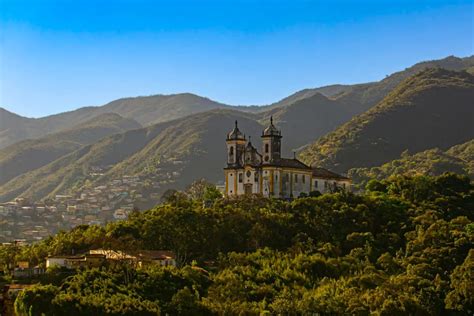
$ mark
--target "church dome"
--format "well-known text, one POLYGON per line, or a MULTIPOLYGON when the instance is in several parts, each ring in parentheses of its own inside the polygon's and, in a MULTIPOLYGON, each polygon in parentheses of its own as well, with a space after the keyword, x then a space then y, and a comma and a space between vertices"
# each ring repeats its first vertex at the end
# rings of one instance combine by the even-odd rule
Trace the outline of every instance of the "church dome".
POLYGON ((263 132, 262 136, 281 136, 281 132, 273 125, 273 119, 271 116, 270 124, 263 132))
POLYGON ((233 130, 232 131, 228 133, 227 138, 229 140, 245 140, 245 137, 239 129, 237 119, 235 122, 235 126, 233 130))

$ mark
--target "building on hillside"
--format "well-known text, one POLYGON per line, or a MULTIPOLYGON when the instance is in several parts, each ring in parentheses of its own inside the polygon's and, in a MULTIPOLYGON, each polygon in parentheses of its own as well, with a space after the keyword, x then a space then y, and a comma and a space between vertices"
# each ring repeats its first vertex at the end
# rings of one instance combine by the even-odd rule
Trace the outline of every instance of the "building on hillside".
POLYGON ((322 193, 334 191, 336 188, 350 190, 351 179, 322 168, 314 168, 306 165, 295 157, 291 159, 281 157, 281 131, 275 127, 271 117, 269 126, 262 131, 262 152, 258 151, 239 129, 237 120, 233 130, 229 132, 226 139, 227 149, 227 166, 224 170, 225 174, 225 195, 230 196, 249 194, 261 194, 267 197, 271 196, 286 199, 295 197, 315 191, 322 193))
POLYGON ((106 256, 102 254, 86 254, 77 256, 73 255, 67 256, 48 256, 46 259, 46 268, 49 268, 55 266, 57 267, 70 269, 99 267, 103 265, 106 261, 106 256))
POLYGON ((91 254, 101 254, 105 256, 106 260, 110 263, 126 262, 135 265, 142 266, 151 265, 172 266, 176 266, 176 258, 175 254, 171 251, 161 250, 139 250, 126 252, 124 251, 108 249, 96 249, 88 251, 91 254))

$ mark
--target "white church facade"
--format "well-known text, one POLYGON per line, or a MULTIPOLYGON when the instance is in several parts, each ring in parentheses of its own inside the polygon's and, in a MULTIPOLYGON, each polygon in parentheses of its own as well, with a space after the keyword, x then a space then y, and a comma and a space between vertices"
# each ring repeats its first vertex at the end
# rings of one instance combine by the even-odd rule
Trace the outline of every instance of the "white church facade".
POLYGON ((281 157, 281 132, 273 124, 272 118, 270 124, 262 133, 262 149, 261 154, 243 134, 239 129, 237 121, 233 130, 229 132, 226 139, 227 149, 227 166, 224 170, 225 174, 225 196, 234 196, 248 194, 262 194, 263 196, 287 199, 299 197, 302 193, 307 194, 313 191, 318 191, 322 193, 333 191, 337 188, 349 190, 351 183, 350 179, 322 168, 313 168, 300 161, 295 157, 291 159, 281 157))

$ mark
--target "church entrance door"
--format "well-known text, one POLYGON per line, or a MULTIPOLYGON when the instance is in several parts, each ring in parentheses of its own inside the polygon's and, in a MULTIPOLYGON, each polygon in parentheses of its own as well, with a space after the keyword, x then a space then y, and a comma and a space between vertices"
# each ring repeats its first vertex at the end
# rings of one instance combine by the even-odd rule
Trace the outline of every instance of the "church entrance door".
POLYGON ((247 196, 248 195, 252 194, 252 184, 250 183, 246 183, 248 184, 244 184, 244 192, 247 196))

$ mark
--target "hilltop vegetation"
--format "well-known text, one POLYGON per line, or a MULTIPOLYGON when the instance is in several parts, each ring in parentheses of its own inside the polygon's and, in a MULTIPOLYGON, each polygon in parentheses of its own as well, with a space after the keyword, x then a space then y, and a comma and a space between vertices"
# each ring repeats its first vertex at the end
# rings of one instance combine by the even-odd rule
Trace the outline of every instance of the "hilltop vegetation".
POLYGON ((120 249, 168 249, 177 253, 179 268, 134 268, 126 264, 116 267, 78 271, 72 276, 64 279, 57 270, 51 269, 38 284, 19 295, 14 306, 20 315, 47 313, 51 315, 80 314, 147 315, 167 314, 188 315, 239 314, 299 314, 364 315, 372 313, 383 315, 459 315, 472 313, 474 306, 472 282, 474 229, 474 187, 468 178, 451 174, 437 177, 418 176, 412 177, 398 176, 382 181, 370 180, 365 194, 332 193, 317 197, 297 199, 291 202, 252 197, 233 199, 215 199, 211 207, 204 207, 201 200, 193 200, 182 193, 170 197, 166 203, 143 213, 136 212, 127 220, 110 224, 106 227, 80 226, 71 231, 60 233, 34 245, 20 248, 0 246, 0 263, 3 267, 17 260, 28 260, 32 264, 42 264, 46 255, 77 253, 100 247, 120 249))
POLYGON ((377 167, 367 168, 356 168, 350 169, 348 173, 352 180, 356 183, 359 188, 363 188, 368 181, 372 179, 382 180, 394 175, 426 175, 437 176, 442 174, 447 171, 466 175, 474 180, 474 140, 453 147, 446 151, 438 149, 432 149, 410 155, 406 152, 402 153, 401 157, 377 167))
POLYGON ((406 150, 414 153, 437 147, 444 150, 454 145, 471 140, 474 136, 474 126, 471 121, 474 116, 474 76, 466 72, 455 72, 437 68, 425 70, 407 79, 394 90, 380 103, 368 111, 355 117, 345 124, 320 139, 300 154, 304 161, 324 167, 329 167, 340 172, 347 172, 349 168, 360 167, 373 167, 397 158, 406 150))

